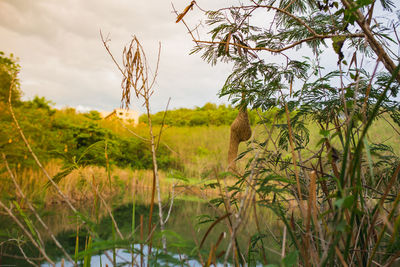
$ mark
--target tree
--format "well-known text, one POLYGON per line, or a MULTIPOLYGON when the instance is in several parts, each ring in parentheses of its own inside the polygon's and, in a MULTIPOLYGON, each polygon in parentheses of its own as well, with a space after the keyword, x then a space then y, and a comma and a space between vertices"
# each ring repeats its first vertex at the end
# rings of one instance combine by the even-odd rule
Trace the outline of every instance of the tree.
MULTIPOLYGON (((4 52, 0 51, 0 102, 4 103, 8 101, 10 87, 12 80, 15 75, 14 74, 18 73, 21 67, 17 64, 17 60, 12 54, 9 56, 5 56, 4 52)), ((19 100, 21 95, 21 91, 19 89, 19 80, 16 80, 15 83, 16 85, 13 90, 12 97, 12 101, 14 102, 19 100)))
MULTIPOLYGON (((391 0, 340 0, 246 0, 234 5, 206 12, 193 1, 178 17, 177 22, 183 22, 195 44, 193 53, 202 53, 202 58, 211 64, 215 64, 219 61, 233 63, 233 69, 220 92, 220 96, 229 95, 235 102, 240 101, 241 95, 245 91, 247 104, 253 108, 260 108, 264 111, 278 108, 277 115, 286 115, 286 124, 277 123, 277 116, 268 128, 264 141, 251 143, 252 158, 246 170, 239 177, 231 201, 241 204, 235 209, 227 205, 228 212, 235 214, 230 221, 231 240, 225 254, 225 263, 232 251, 237 264, 242 264, 248 259, 234 241, 238 230, 249 214, 247 210, 254 199, 272 209, 282 221, 290 237, 288 243, 281 242, 283 263, 287 265, 296 263, 298 254, 300 264, 305 266, 330 264, 335 265, 357 264, 361 266, 370 266, 374 261, 384 265, 393 263, 398 256, 399 238, 385 239, 385 235, 393 235, 387 228, 387 223, 379 224, 376 217, 382 216, 389 222, 393 220, 398 203, 400 160, 387 145, 368 138, 369 129, 376 119, 386 120, 387 126, 398 139, 400 120, 399 102, 395 100, 398 94, 400 78, 397 51, 400 43, 397 32, 400 20, 394 11, 395 5, 391 0), (184 20, 195 6, 207 17, 205 23, 210 30, 206 37, 197 35, 199 27, 191 27, 184 20), (317 127, 320 134, 320 140, 310 145, 310 125, 317 127), (296 199, 299 215, 293 216, 288 207, 288 198, 296 199), (366 204, 368 199, 378 199, 371 207, 366 204), (387 208, 389 212, 384 211, 383 204, 387 200, 387 208), (284 257, 287 248, 292 252, 284 257)), ((258 244, 263 245, 263 237, 268 235, 262 229, 254 239, 253 248, 258 244)), ((263 247, 257 251, 260 259, 267 261, 263 247)))

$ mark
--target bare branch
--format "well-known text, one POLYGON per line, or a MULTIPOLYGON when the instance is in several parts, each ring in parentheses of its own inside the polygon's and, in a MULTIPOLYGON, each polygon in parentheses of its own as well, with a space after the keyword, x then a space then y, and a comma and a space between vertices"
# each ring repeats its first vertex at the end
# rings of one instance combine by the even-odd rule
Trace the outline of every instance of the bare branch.
MULTIPOLYGON (((274 49, 266 47, 254 47, 248 46, 238 43, 228 43, 234 46, 253 51, 267 51, 273 53, 280 53, 286 50, 288 50, 297 46, 305 42, 307 42, 318 39, 322 40, 323 39, 330 39, 334 37, 353 38, 362 38, 366 36, 363 34, 331 34, 329 35, 321 35, 313 36, 300 40, 282 48, 276 49, 274 49)), ((223 44, 227 45, 227 42, 219 41, 211 41, 195 40, 193 41, 197 43, 212 44, 223 44)))
POLYGON ((46 260, 47 261, 53 266, 55 266, 55 263, 50 259, 45 251, 40 244, 37 243, 30 233, 25 227, 7 206, 0 200, 0 207, 4 209, 12 219, 21 229, 24 233, 29 239, 34 246, 36 247, 46 260))
POLYGON ((23 140, 30 153, 34 159, 37 165, 41 170, 49 181, 54 187, 58 193, 64 200, 71 209, 75 214, 78 214, 78 212, 74 206, 72 204, 68 198, 61 190, 58 186, 53 180, 41 163, 37 156, 32 149, 26 137, 19 124, 12 107, 12 90, 15 85, 16 74, 14 74, 11 83, 9 90, 9 95, 8 104, 11 115, 19 133, 23 140))
MULTIPOLYGON (((101 195, 101 194, 98 190, 96 185, 93 184, 93 182, 92 183, 92 187, 95 191, 98 197, 99 197, 107 211, 111 219, 118 234, 121 239, 124 240, 124 238, 120 231, 116 222, 109 207, 104 199, 101 195)), ((91 176, 93 176, 93 180, 94 180, 94 175, 91 176)))
POLYGON ((70 256, 56 238, 52 232, 49 228, 44 222, 34 208, 31 203, 25 195, 16 180, 16 178, 10 168, 8 162, 4 153, 2 153, 3 160, 5 164, 7 170, 18 192, 22 197, 27 204, 29 208, 43 227, 50 235, 52 239, 56 245, 63 253, 68 260, 76 266, 75 262, 74 262, 70 256))

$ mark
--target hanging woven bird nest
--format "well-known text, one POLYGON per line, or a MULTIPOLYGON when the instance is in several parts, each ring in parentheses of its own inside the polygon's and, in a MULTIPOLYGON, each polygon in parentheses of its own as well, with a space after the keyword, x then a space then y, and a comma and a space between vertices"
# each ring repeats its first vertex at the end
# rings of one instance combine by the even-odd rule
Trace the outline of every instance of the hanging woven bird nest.
POLYGON ((239 109, 238 115, 237 116, 231 125, 230 137, 230 141, 228 155, 228 162, 229 170, 234 171, 236 170, 236 159, 238 155, 238 150, 240 142, 243 142, 249 140, 251 136, 251 129, 246 105, 242 105, 239 109))

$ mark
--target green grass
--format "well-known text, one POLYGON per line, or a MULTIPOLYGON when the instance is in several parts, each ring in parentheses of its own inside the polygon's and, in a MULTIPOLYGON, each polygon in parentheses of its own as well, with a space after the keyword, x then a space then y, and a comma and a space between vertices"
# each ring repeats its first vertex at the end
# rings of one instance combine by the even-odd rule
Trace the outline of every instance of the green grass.
MULTIPOLYGON (((179 127, 173 126, 166 126, 163 130, 161 140, 161 145, 166 144, 174 151, 173 154, 182 164, 186 178, 199 179, 214 171, 224 171, 227 165, 227 154, 229 145, 230 129, 230 125, 222 125, 220 126, 196 126, 192 127, 188 126, 179 127)), ((374 122, 368 134, 368 139, 370 143, 382 143, 392 147, 395 154, 400 156, 400 139, 389 123, 381 117, 374 122)), ((114 121, 101 121, 101 125, 110 129, 116 133, 125 137, 132 136, 132 133, 125 129, 120 122, 114 121)), ((317 149, 317 145, 321 138, 318 126, 311 122, 308 126, 310 134, 310 149, 317 149)), ((254 138, 258 141, 263 141, 267 135, 266 131, 272 126, 267 126, 267 130, 263 125, 253 125, 254 138)), ((135 133, 147 139, 148 131, 146 124, 140 124, 135 127, 129 126, 125 126, 135 133)), ((247 143, 241 143, 239 151, 243 151, 247 148, 247 143)), ((333 139, 333 145, 340 147, 338 138, 333 139)), ((160 126, 155 126, 154 132, 158 134, 160 130, 160 126)), ((238 165, 243 167, 247 160, 243 159, 238 165)), ((272 151, 275 149, 272 143, 267 148, 272 151)), ((304 154, 305 158, 313 153, 310 151, 304 154)), ((278 134, 275 128, 273 135, 276 139, 278 134)), ((390 118, 385 118, 393 125, 395 125, 390 118)), ((400 127, 396 126, 396 130, 400 132, 400 127)))

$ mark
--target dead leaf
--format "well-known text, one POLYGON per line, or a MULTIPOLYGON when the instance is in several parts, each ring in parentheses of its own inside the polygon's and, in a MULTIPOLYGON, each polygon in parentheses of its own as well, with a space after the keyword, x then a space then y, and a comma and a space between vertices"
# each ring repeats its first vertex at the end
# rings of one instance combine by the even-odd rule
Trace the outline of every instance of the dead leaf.
POLYGON ((184 10, 181 14, 178 15, 176 22, 177 24, 180 20, 184 19, 183 18, 192 7, 193 9, 193 7, 195 3, 195 1, 192 1, 184 10))

